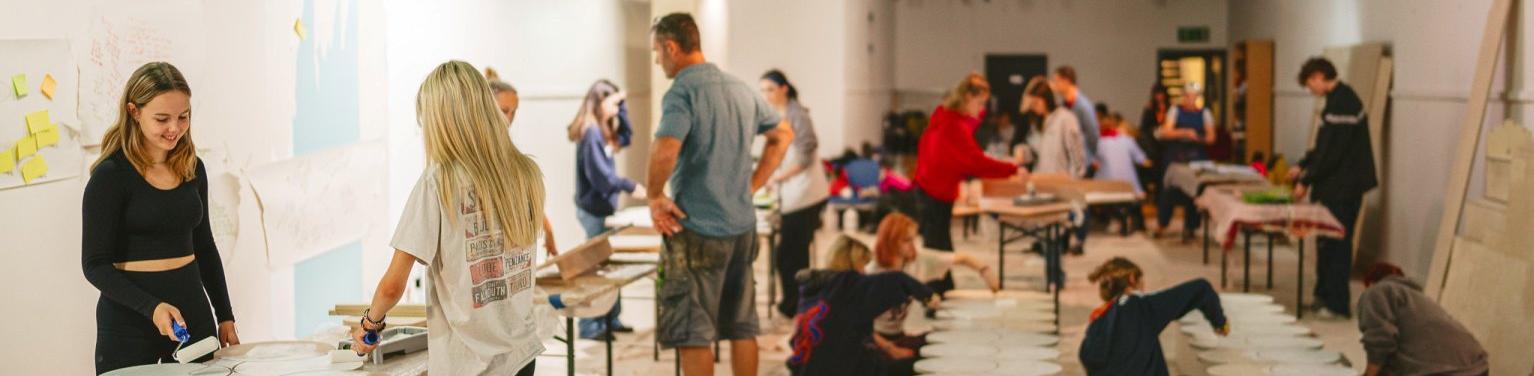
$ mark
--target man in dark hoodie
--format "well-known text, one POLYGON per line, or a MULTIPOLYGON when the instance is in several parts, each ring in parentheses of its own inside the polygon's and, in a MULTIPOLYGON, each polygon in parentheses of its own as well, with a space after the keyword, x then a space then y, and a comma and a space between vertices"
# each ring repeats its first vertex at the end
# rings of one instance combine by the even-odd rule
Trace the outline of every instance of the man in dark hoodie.
POLYGON ((1489 368, 1487 354, 1474 337, 1440 306, 1422 292, 1421 286, 1404 276, 1400 268, 1387 263, 1375 264, 1365 277, 1365 291, 1358 302, 1358 323, 1368 362, 1365 376, 1470 376, 1487 375, 1489 368))
POLYGON ((1097 268, 1088 278, 1099 285, 1099 292, 1105 303, 1093 311, 1079 354, 1080 360, 1088 375, 1099 376, 1143 375, 1168 376, 1169 371, 1159 340, 1160 333, 1167 325, 1195 309, 1199 309, 1220 335, 1228 335, 1230 328, 1222 309, 1218 295, 1208 281, 1203 279, 1192 280, 1164 290, 1150 293, 1135 293, 1144 289, 1142 270, 1123 257, 1115 257, 1097 268))
POLYGON ((1352 247, 1356 220, 1361 209, 1364 194, 1378 185, 1367 116, 1362 101, 1351 87, 1338 80, 1336 68, 1324 58, 1312 58, 1303 65, 1298 80, 1313 95, 1326 99, 1321 116, 1322 125, 1317 133, 1314 146, 1300 161, 1297 169, 1290 173, 1290 180, 1298 180, 1293 196, 1302 198, 1308 190, 1312 199, 1326 207, 1345 228, 1343 239, 1318 238, 1317 282, 1315 288, 1316 308, 1322 318, 1350 316, 1349 278, 1352 270, 1352 247))
POLYGON ((786 363, 792 375, 882 375, 893 366, 896 361, 909 362, 912 354, 874 335, 873 321, 881 314, 914 298, 925 302, 934 295, 931 289, 904 273, 862 274, 863 267, 871 261, 872 253, 868 246, 843 235, 831 245, 829 270, 807 270, 799 272, 800 296, 795 323, 795 332, 790 341, 793 353, 786 363))

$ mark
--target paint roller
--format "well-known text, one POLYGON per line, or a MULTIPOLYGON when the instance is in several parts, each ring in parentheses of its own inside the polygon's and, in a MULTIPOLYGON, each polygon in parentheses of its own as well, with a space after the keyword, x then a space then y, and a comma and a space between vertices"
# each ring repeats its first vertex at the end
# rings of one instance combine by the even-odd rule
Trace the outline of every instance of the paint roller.
POLYGON ((219 349, 219 342, 215 337, 210 336, 189 346, 183 347, 191 338, 185 327, 172 319, 172 324, 173 332, 179 342, 177 348, 173 352, 173 358, 183 364, 188 363, 207 355, 219 349))

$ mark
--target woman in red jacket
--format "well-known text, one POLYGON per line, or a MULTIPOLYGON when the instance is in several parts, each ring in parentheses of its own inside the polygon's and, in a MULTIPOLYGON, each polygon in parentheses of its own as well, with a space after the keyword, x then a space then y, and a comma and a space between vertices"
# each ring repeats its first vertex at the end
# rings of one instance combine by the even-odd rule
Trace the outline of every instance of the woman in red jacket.
MULTIPOLYGON (((986 156, 975 140, 973 135, 980 122, 990 98, 990 88, 985 78, 978 73, 971 72, 946 97, 943 105, 935 109, 928 126, 921 137, 918 148, 918 160, 914 176, 917 189, 920 224, 925 248, 952 252, 951 228, 952 210, 962 181, 972 177, 986 178, 1027 177, 1026 169, 1018 167, 1018 163, 995 160, 986 156)), ((955 287, 950 273, 941 280, 928 284, 940 295, 955 287)))

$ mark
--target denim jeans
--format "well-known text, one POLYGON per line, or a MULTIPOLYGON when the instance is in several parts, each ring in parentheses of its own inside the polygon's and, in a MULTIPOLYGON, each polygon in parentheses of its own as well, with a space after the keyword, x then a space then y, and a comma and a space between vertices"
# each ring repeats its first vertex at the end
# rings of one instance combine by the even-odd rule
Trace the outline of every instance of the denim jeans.
MULTIPOLYGON (((618 318, 621 311, 621 301, 618 301, 607 315, 601 317, 580 319, 578 324, 581 337, 590 338, 602 335, 606 330, 606 321, 609 317, 617 328, 625 326, 618 318)), ((596 236, 606 231, 605 220, 608 216, 600 216, 588 213, 584 210, 577 209, 577 218, 585 232, 588 239, 596 236)))

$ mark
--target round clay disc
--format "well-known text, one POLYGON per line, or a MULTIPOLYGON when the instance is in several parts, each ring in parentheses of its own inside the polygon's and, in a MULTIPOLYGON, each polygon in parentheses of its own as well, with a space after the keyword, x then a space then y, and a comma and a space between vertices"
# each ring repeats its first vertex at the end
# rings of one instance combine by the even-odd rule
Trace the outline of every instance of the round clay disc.
POLYGON ((1206 373, 1210 376, 1255 376, 1266 375, 1270 366, 1265 365, 1243 364, 1224 364, 1209 367, 1206 373))
POLYGON ((1001 374, 1019 376, 1038 376, 1055 375, 1062 371, 1062 367, 1054 363, 1034 360, 1002 360, 997 362, 997 367, 993 374, 1001 374))
POLYGON ((988 331, 976 329, 963 330, 941 331, 931 333, 927 335, 926 340, 930 343, 991 343, 996 341, 1001 338, 1000 334, 994 331, 988 331))
POLYGON ((932 373, 989 373, 995 371, 997 367, 996 363, 989 360, 965 358, 928 358, 917 361, 914 365, 915 371, 925 374, 932 373))
POLYGON ((1278 364, 1333 364, 1341 361, 1341 354, 1335 351, 1319 350, 1276 349, 1278 350, 1259 350, 1257 354, 1259 358, 1278 364))
POLYGON ((199 364, 168 363, 170 364, 154 364, 123 368, 106 373, 101 376, 152 376, 175 375, 214 376, 227 376, 233 373, 231 369, 223 366, 199 364))
POLYGON ((1246 342, 1253 348, 1258 349, 1321 349, 1324 345, 1323 341, 1314 338, 1287 336, 1279 336, 1277 337, 1255 337, 1247 338, 1246 342))
POLYGON ((1350 368, 1337 365, 1292 364, 1283 364, 1274 366, 1269 370, 1269 374, 1277 376, 1358 376, 1360 373, 1350 368))
MULTIPOLYGON (((995 359, 1028 360, 1046 360, 1050 361, 1059 359, 1061 353, 1058 349, 1043 347, 1011 347, 1009 348, 1003 348, 996 352, 995 359)), ((925 355, 926 351, 924 346, 923 352, 925 355)))

